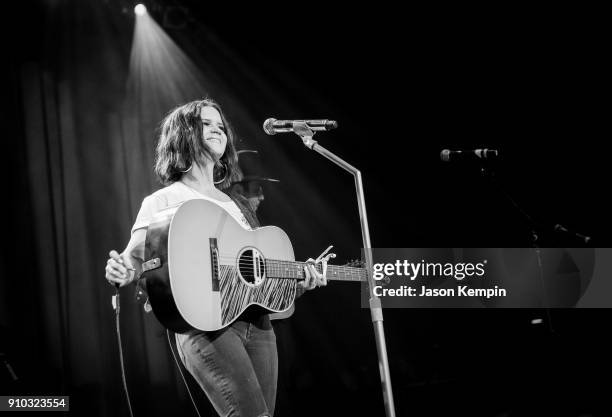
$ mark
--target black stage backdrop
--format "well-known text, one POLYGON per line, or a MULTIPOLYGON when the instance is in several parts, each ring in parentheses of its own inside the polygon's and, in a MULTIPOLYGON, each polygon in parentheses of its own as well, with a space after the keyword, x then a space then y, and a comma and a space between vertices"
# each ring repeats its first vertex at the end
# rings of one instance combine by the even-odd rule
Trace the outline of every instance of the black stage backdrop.
MULTIPOLYGON (((302 19, 260 18, 245 26, 194 1, 149 2, 150 13, 178 47, 165 67, 152 68, 132 51, 135 22, 130 1, 59 0, 32 3, 4 17, 22 24, 7 33, 3 176, 10 192, 2 204, 5 218, 0 287, 1 350, 19 378, 15 383, 2 367, 2 394, 70 394, 72 415, 103 416, 126 415, 111 303, 112 290, 102 276, 109 249, 123 249, 142 198, 159 187, 151 172, 156 125, 172 106, 208 95, 222 103, 237 128, 240 149, 259 149, 265 173, 282 181, 267 189, 260 213, 263 223, 281 226, 292 238, 297 259, 312 258, 333 243, 340 263, 359 257, 362 243, 352 177, 304 147, 294 135, 265 136, 260 126, 265 118, 331 118, 339 121, 339 130, 317 136, 321 143, 363 171, 373 247, 529 247, 531 235, 521 216, 483 181, 475 167, 445 164, 438 157, 441 149, 490 147, 501 150, 498 177, 523 208, 547 227, 557 223, 593 237, 593 246, 610 246, 607 105, 609 67, 597 24, 575 15, 557 20, 546 13, 530 22, 521 19, 506 23, 497 14, 460 23, 452 10, 423 16, 386 8, 384 12, 362 11, 360 17, 310 15, 302 19)), ((610 373, 609 310, 385 310, 385 327, 398 416, 433 416, 606 415, 610 373), (535 317, 545 320, 539 327, 530 324, 535 317)), ((277 416, 384 415, 370 314, 359 306, 359 288, 346 283, 333 283, 298 300, 296 316, 276 325, 280 359, 277 416)), ((133 287, 122 291, 122 326, 127 378, 136 416, 195 415, 169 350, 164 329, 134 301, 133 287)), ((204 416, 214 413, 199 389, 189 380, 204 416)), ((544 231, 545 245, 578 245, 544 231)))

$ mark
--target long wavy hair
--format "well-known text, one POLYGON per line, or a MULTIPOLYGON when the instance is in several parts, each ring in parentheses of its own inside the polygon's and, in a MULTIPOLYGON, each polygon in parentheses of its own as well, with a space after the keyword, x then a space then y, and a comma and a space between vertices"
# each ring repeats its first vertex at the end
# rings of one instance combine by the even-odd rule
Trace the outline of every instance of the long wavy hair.
POLYGON ((210 150, 203 140, 203 125, 201 117, 201 110, 205 107, 213 107, 220 113, 223 124, 226 130, 227 142, 224 153, 214 166, 214 181, 224 180, 216 186, 221 189, 227 189, 233 182, 241 180, 242 175, 238 166, 238 161, 234 141, 234 133, 223 112, 219 105, 211 99, 203 99, 190 102, 171 110, 163 120, 160 127, 160 134, 157 145, 154 171, 163 185, 168 185, 179 180, 192 165, 203 158, 214 160, 210 150))

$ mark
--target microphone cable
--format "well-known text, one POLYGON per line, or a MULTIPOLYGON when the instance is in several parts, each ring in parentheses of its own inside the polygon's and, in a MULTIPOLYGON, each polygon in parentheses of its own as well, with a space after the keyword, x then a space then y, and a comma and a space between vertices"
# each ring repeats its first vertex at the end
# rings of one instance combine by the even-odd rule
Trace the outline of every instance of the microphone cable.
MULTIPOLYGON (((115 286, 115 293, 112 298, 112 304, 115 311, 115 319, 117 339, 120 361, 122 380, 125 395, 130 415, 130 417, 134 417, 127 383, 122 345, 120 327, 120 298, 119 287, 115 286)), ((179 364, 170 339, 170 331, 166 329, 168 343, 175 363, 178 369, 188 393, 197 415, 201 417, 193 396, 187 382, 180 365, 179 364)))
POLYGON ((121 371, 123 386, 125 394, 130 415, 130 417, 134 417, 131 404, 127 383, 125 371, 124 361, 121 338, 120 327, 120 296, 119 289, 118 285, 115 285, 115 294, 112 298, 112 304, 115 311, 116 332, 119 352, 121 371))
POLYGON ((190 398, 195 410, 198 417, 201 417, 192 394, 185 377, 182 371, 182 369, 178 361, 173 349, 172 344, 170 337, 170 332, 167 328, 166 330, 167 338, 170 350, 171 350, 173 358, 181 376, 186 388, 190 398))

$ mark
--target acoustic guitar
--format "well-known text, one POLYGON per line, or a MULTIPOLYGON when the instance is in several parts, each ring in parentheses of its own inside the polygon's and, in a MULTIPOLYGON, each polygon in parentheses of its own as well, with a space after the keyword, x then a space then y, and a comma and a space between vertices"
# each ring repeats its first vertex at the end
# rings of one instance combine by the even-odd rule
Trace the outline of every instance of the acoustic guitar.
MULTIPOLYGON (((143 271, 150 303, 157 318, 164 326, 175 332, 181 333, 194 329, 205 331, 219 330, 231 324, 251 305, 257 305, 274 314, 275 318, 284 318, 292 315, 298 280, 305 279, 304 262, 295 262, 292 245, 286 233, 278 227, 270 226, 247 230, 238 222, 223 207, 205 199, 193 199, 176 206, 160 211, 148 227, 146 238, 143 271)), ((367 281, 365 269, 360 267, 327 265, 327 280, 367 281)))

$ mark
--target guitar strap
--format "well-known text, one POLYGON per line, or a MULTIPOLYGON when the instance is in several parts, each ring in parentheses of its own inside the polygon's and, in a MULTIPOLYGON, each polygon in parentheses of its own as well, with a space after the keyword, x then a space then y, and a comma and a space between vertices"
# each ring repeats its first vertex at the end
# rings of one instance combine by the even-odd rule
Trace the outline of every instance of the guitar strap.
POLYGON ((241 211, 245 217, 247 221, 253 229, 257 228, 261 226, 258 218, 257 217, 256 213, 251 210, 245 197, 236 192, 231 191, 228 193, 226 193, 234 202, 241 211))
POLYGON ((142 273, 159 268, 160 266, 161 268, 161 262, 160 258, 154 258, 142 263, 142 273))

